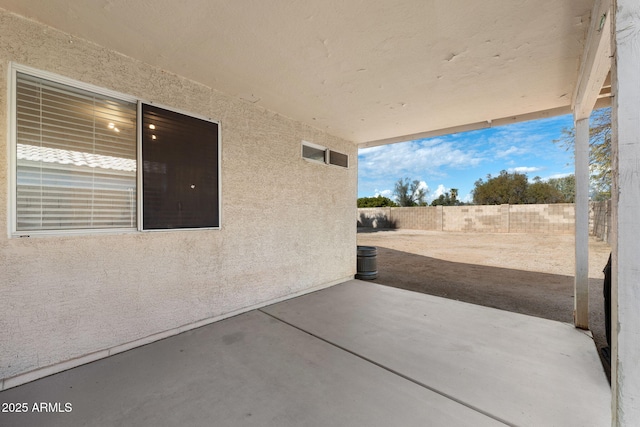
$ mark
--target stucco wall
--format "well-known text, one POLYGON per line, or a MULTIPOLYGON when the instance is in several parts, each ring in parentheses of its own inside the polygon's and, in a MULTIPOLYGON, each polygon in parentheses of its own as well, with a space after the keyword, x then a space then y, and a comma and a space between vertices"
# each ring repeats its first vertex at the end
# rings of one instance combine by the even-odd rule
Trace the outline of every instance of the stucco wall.
POLYGON ((8 66, 11 61, 217 120, 221 123, 222 159, 222 226, 221 230, 182 231, 55 237, 9 238, 7 232, 0 233, 0 294, 2 298, 0 320, 0 380, 88 355, 104 355, 105 349, 116 349, 177 328, 194 326, 194 322, 206 322, 234 312, 347 279, 355 274, 356 248, 354 221, 357 178, 357 150, 355 145, 230 96, 92 44, 0 10, 0 118, 0 207, 0 227, 8 231, 7 86, 8 66), (308 162, 301 158, 301 139, 349 154, 351 167, 347 169, 308 162))

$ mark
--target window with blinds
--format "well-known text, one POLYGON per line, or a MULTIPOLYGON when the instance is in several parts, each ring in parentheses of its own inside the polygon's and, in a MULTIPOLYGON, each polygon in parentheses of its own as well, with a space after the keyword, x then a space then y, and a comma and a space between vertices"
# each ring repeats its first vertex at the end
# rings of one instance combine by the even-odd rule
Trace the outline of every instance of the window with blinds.
POLYGON ((131 97, 12 63, 12 147, 11 202, 12 234, 20 236, 95 231, 218 228, 220 224, 220 205, 219 124, 208 119, 200 118, 142 103, 131 97))
POLYGON ((136 228, 136 146, 136 103, 113 98, 22 73, 17 71, 15 88, 16 148, 15 202, 16 232, 56 230, 100 229, 121 229, 136 228))

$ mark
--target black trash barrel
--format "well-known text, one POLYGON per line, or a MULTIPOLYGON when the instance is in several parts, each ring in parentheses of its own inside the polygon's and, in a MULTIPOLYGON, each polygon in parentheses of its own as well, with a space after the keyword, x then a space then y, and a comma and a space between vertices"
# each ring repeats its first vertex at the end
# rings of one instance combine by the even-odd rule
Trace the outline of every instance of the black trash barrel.
POLYGON ((611 254, 603 271, 604 275, 603 291, 604 301, 605 322, 605 326, 606 338, 608 346, 611 347, 611 277, 612 259, 611 254))
POLYGON ((370 246, 357 246, 357 273, 355 277, 356 279, 369 280, 377 279, 377 248, 370 246))

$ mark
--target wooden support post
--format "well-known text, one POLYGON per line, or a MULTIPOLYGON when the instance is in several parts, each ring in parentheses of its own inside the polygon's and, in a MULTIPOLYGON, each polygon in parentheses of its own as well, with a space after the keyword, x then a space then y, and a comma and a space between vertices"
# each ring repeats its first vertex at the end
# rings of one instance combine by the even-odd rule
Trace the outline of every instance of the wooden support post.
POLYGON ((576 328, 588 329, 588 301, 589 297, 588 274, 588 244, 589 232, 588 228, 589 192, 589 118, 575 120, 575 169, 576 187, 575 210, 575 268, 574 291, 574 320, 576 328))
POLYGON ((611 35, 610 0, 594 0, 589 31, 583 56, 578 80, 572 102, 576 132, 575 142, 576 192, 575 215, 575 270, 574 293, 574 321, 577 328, 588 329, 588 242, 589 232, 588 228, 589 196, 589 120, 591 112, 596 104, 603 84, 610 69, 611 35))
POLYGON ((612 92, 614 97, 612 104, 612 163, 613 173, 612 208, 612 387, 614 426, 640 426, 640 334, 640 266, 637 258, 640 253, 640 169, 640 48, 640 2, 636 0, 613 0, 613 43, 612 92))

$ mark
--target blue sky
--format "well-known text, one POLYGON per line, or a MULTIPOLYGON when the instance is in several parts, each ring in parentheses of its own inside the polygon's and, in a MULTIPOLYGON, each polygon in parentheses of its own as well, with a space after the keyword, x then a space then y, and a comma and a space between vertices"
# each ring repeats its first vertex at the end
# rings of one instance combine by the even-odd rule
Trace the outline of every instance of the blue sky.
POLYGON ((372 197, 380 194, 391 198, 394 185, 401 177, 420 181, 429 189, 426 199, 430 202, 444 192, 454 188, 459 189, 459 200, 471 201, 475 181, 481 178, 485 180, 488 174, 495 176, 504 171, 526 173, 530 181, 537 176, 546 179, 566 176, 574 172, 573 152, 568 152, 561 146, 551 141, 560 138, 562 129, 574 127, 571 115, 518 123, 499 127, 358 150, 358 197, 372 197))

